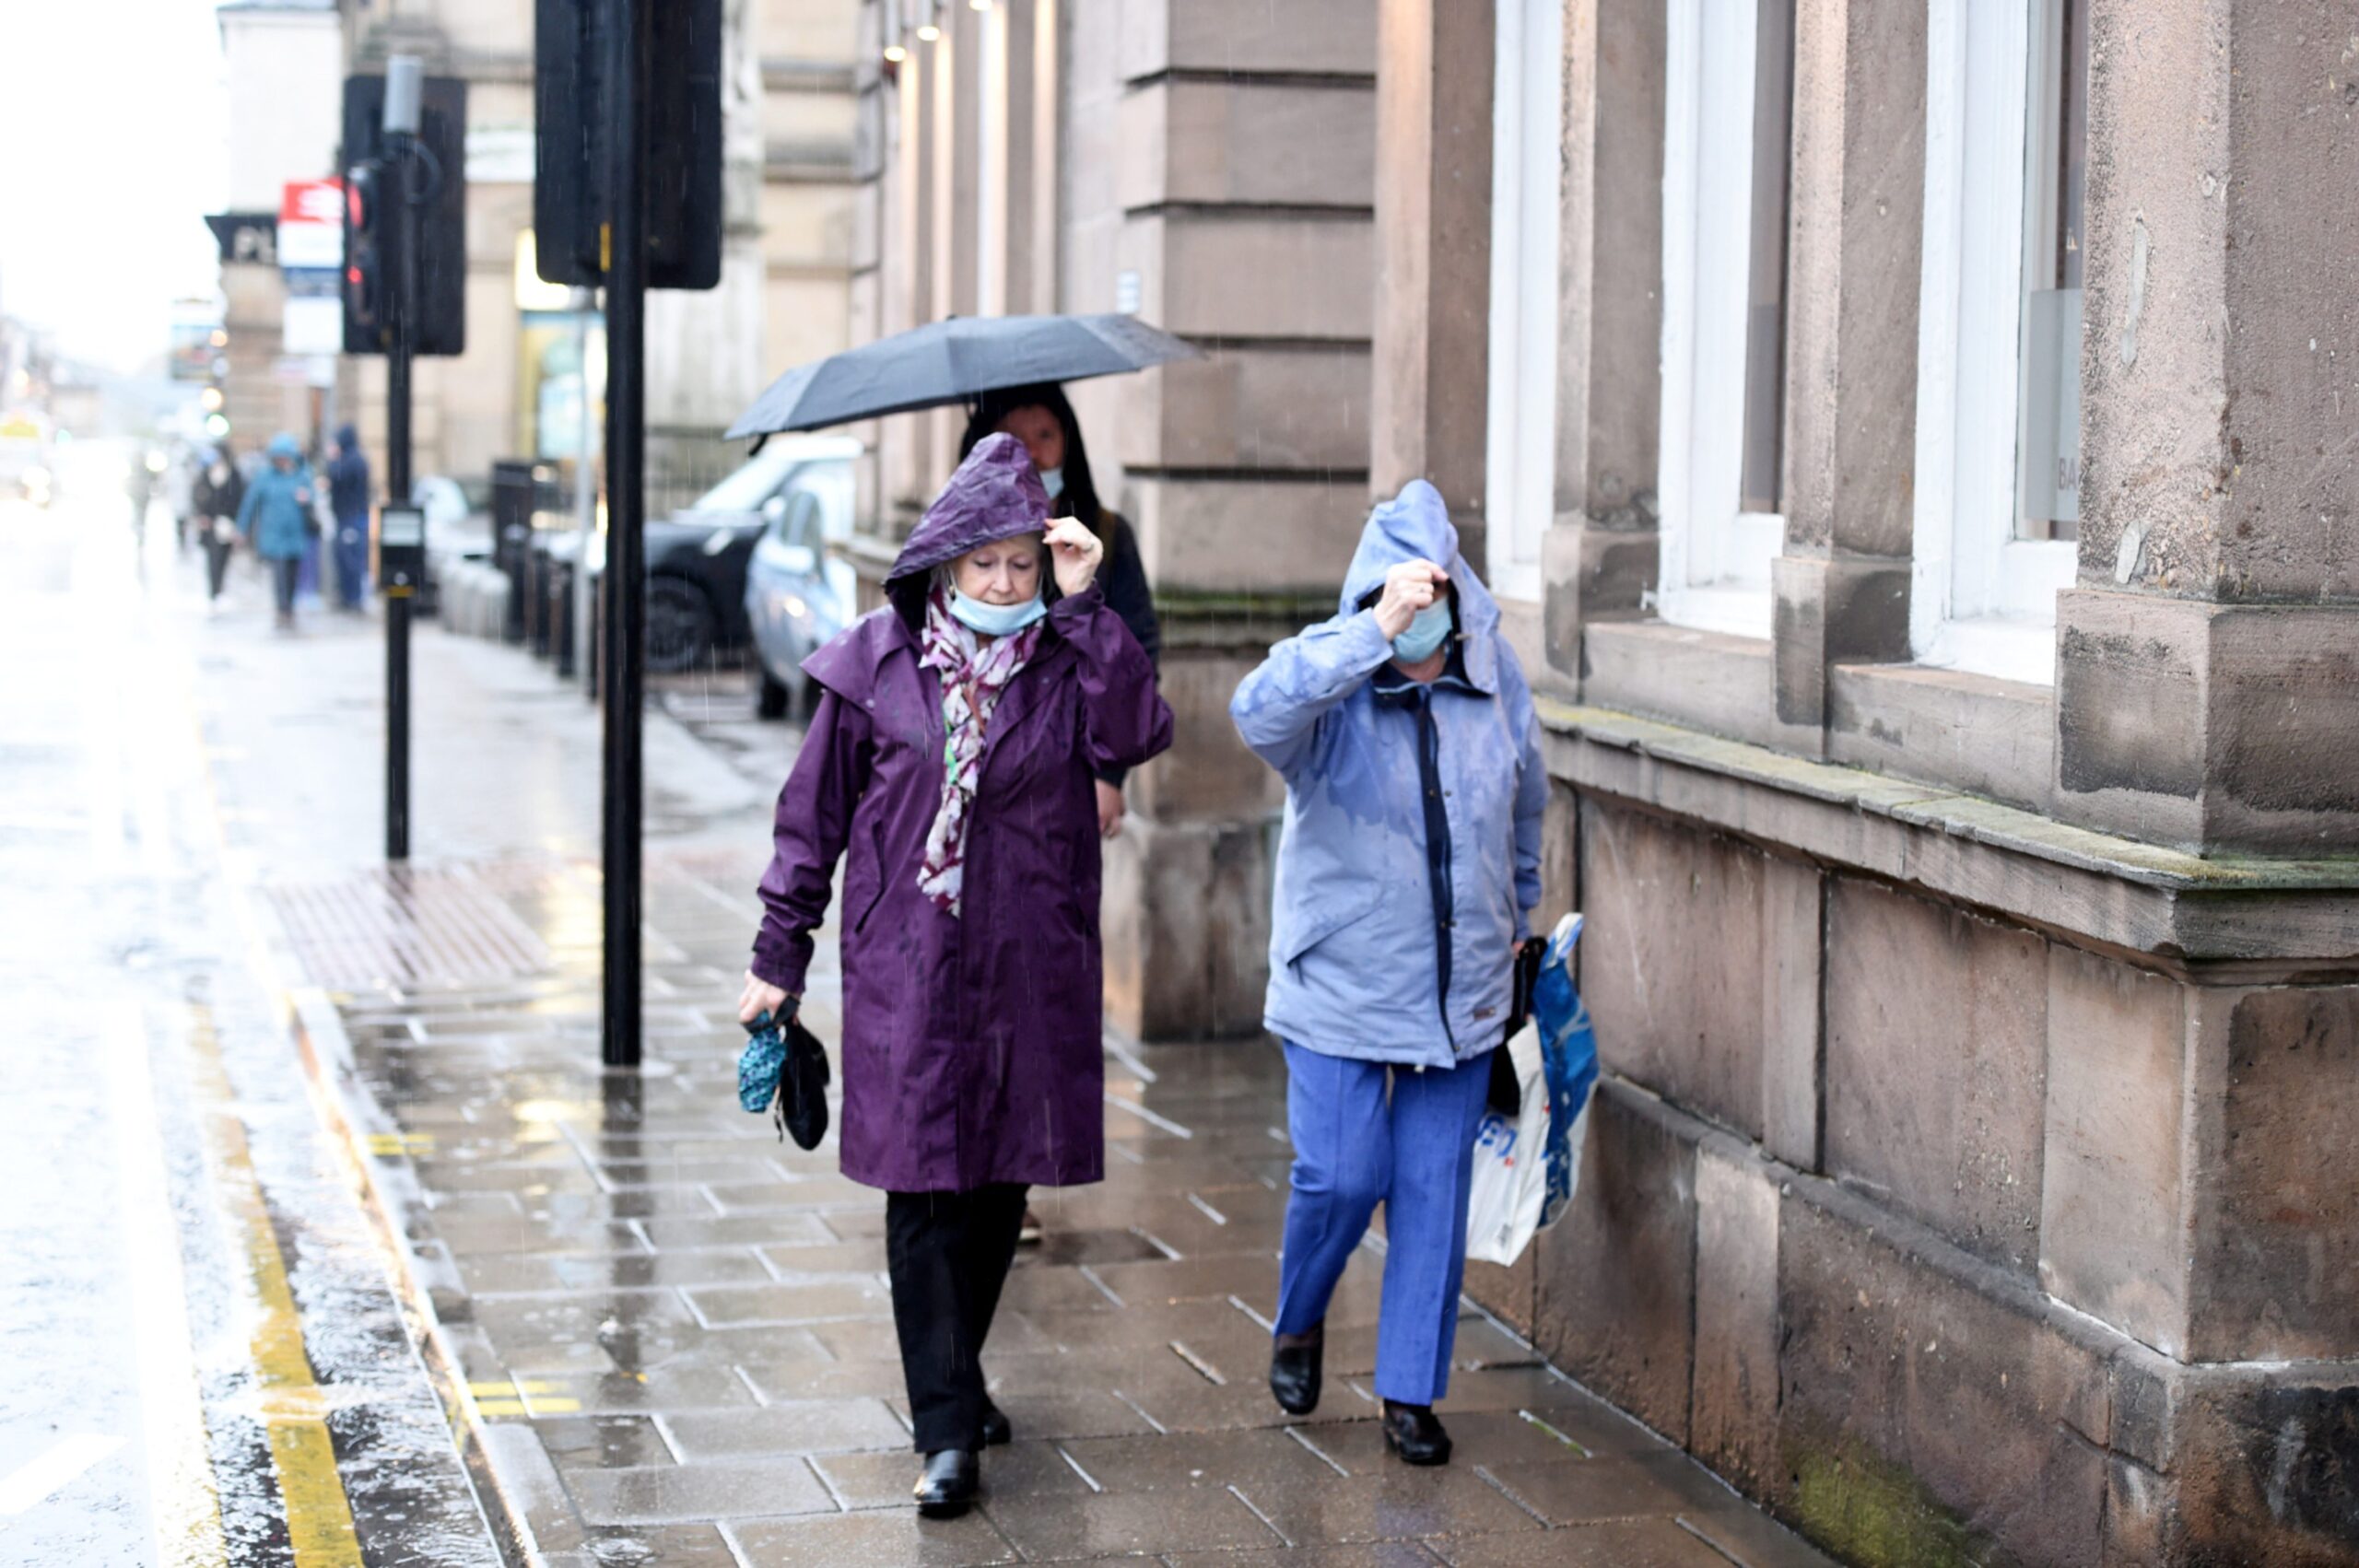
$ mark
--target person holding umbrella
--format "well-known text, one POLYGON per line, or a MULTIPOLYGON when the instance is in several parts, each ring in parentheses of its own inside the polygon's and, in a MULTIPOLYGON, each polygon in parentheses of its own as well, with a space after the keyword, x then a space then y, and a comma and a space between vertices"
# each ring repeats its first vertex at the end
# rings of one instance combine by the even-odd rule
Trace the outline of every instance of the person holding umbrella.
POLYGON ((1103 1177, 1102 1036, 1096 777, 1102 768, 1140 765, 1169 745, 1174 723, 1144 654, 1097 584, 1105 547, 1075 519, 1056 520, 1035 462, 1012 435, 980 439, 911 532, 886 582, 888 603, 829 641, 804 663, 821 698, 776 809, 773 860, 759 887, 765 913, 739 1003, 740 1019, 788 1015, 798 1002, 839 860, 844 856, 841 1168, 851 1179, 886 1191, 886 1258, 916 1447, 926 1459, 913 1492, 922 1515, 960 1513, 980 1492, 979 1450, 1011 1434, 987 1391, 980 1359, 1009 1266, 1028 1186, 1091 1183, 1103 1177))
POLYGON ((1276 873, 1265 1027, 1284 1043, 1295 1159, 1284 1232, 1270 1387, 1282 1410, 1307 1414, 1320 1400, 1324 1321, 1331 1297, 1379 1200, 1386 1206, 1387 1239, 1375 1376, 1386 1445, 1412 1465, 1445 1464, 1451 1442, 1431 1407, 1447 1390, 1466 1252, 1472 1148, 1512 1006, 1517 957, 1541 892, 1540 852, 1547 789, 1533 700, 1492 600, 1464 560, 1440 494, 1420 479, 1373 510, 1347 572, 1337 615, 1276 645, 1235 693, 1230 710, 1243 741, 1283 776, 1287 791, 1276 873))

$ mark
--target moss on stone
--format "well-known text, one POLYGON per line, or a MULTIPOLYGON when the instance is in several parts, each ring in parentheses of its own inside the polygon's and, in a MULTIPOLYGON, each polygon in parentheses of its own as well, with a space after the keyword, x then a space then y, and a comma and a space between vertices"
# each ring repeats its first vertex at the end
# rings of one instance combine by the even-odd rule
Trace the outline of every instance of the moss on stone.
POLYGON ((1823 1548, 1856 1568, 1989 1568, 2007 1560, 1992 1544, 1981 1539, 1939 1504, 1913 1474, 1852 1442, 1837 1440, 1825 1446, 1810 1446, 1796 1459, 1793 1509, 1804 1532, 1823 1548))

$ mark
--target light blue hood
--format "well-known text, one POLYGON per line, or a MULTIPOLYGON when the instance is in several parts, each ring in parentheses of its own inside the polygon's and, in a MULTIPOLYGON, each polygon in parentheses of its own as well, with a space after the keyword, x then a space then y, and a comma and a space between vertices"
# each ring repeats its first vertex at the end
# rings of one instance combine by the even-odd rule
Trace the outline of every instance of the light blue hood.
POLYGON ((1348 615, 1359 608, 1363 600, 1379 591, 1391 568, 1419 558, 1441 566, 1449 575, 1456 602, 1456 633, 1461 639, 1468 680, 1485 692, 1496 692, 1497 604, 1460 554, 1458 533, 1441 497, 1431 484, 1421 479, 1409 482, 1393 499, 1378 504, 1367 520, 1339 595, 1339 614, 1348 615))
POLYGON ((1541 824, 1548 791, 1531 695, 1514 651, 1499 638, 1499 609, 1465 559, 1439 494, 1420 479, 1372 511, 1346 575, 1336 616, 1279 644, 1238 688, 1230 709, 1243 740, 1286 778, 1287 797, 1276 874, 1265 1026, 1279 1036, 1322 1054, 1447 1067, 1498 1045, 1511 995, 1513 954, 1540 895, 1541 824), (1452 660, 1441 680, 1379 697, 1375 679, 1391 661, 1391 643, 1363 603, 1399 563, 1422 557, 1445 567, 1459 605, 1452 660), (1429 707, 1449 830, 1447 848, 1429 842, 1419 752, 1424 710, 1429 707), (1443 996, 1433 874, 1449 888, 1449 984, 1443 996))

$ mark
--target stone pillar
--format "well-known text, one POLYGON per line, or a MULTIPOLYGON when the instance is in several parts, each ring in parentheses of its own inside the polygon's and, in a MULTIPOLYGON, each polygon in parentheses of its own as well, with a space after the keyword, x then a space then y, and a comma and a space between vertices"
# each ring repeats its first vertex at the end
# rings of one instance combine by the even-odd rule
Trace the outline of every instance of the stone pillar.
POLYGON ((1426 477, 1440 491, 1461 532, 1461 552, 1472 562, 1485 559, 1483 510, 1486 439, 1494 63, 1492 1, 1381 0, 1378 12, 1376 310, 1370 427, 1370 487, 1378 497, 1389 497, 1411 478, 1426 477))
POLYGON ((1921 270, 1927 20, 1924 6, 1864 0, 1803 0, 1796 14, 1787 321, 1783 474, 1786 551, 1774 564, 1777 716, 1784 725, 1823 727, 1829 672, 1838 661, 1900 661, 1909 657, 1907 604, 1912 544, 1919 281, 1921 270))
POLYGON ((1543 636, 1549 673, 1567 685, 1580 677, 1580 628, 1590 620, 1637 618, 1658 580, 1658 509, 1665 25, 1662 6, 1649 0, 1567 0, 1564 48, 1565 90, 1555 518, 1542 547, 1546 600, 1543 636))
POLYGON ((1274 641, 1329 614, 1366 510, 1376 85, 1375 0, 1131 0, 1066 5, 1059 309, 1130 310, 1205 348, 1205 357, 1137 376, 1079 383, 1072 391, 1101 493, 1134 526, 1163 623, 1162 685, 1179 720, 1175 749, 1131 780, 1129 829, 1108 848, 1105 910, 1108 1016, 1115 1027, 1149 1039, 1214 1038, 1258 1033, 1266 978, 1270 867, 1280 783, 1238 740, 1226 708, 1238 681, 1274 641))
POLYGON ((2359 415, 2359 209, 2347 197, 2359 146, 2349 8, 2212 0, 2174 8, 2165 26, 2131 0, 2097 0, 2091 16, 2079 587, 2059 600, 2058 810, 2068 821, 2198 849, 2345 854, 2359 844, 2359 476, 2352 436, 2359 415))

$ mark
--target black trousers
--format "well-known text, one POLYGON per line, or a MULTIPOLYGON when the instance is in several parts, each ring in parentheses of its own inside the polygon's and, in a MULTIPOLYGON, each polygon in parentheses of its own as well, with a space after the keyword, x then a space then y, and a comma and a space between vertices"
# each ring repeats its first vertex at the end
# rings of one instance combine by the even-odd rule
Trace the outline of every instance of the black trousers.
POLYGON ((231 543, 212 537, 210 520, 201 520, 205 530, 205 544, 208 591, 208 598, 217 599, 222 592, 232 549, 231 543))
POLYGON ((1028 1188, 1015 1184, 993 1184, 966 1192, 890 1192, 886 1199, 887 1268, 917 1451, 928 1454, 954 1448, 980 1450, 983 1414, 989 1404, 980 1357, 1014 1258, 1028 1188))

